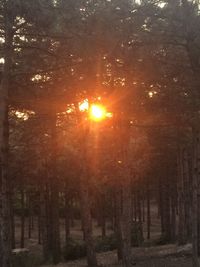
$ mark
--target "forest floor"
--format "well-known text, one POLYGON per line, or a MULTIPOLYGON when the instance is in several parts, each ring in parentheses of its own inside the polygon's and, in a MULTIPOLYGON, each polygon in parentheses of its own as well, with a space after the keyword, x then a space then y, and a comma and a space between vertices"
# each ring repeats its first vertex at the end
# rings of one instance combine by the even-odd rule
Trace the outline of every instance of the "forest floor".
MULTIPOLYGON (((187 245, 183 247, 178 247, 175 245, 171 244, 167 245, 145 248, 135 248, 132 250, 132 254, 135 260, 135 266, 140 267, 192 267, 191 246, 187 245)), ((115 250, 111 252, 101 253, 98 254, 98 262, 100 266, 107 267, 120 267, 123 265, 117 261, 117 254, 115 250)), ((87 266, 85 258, 81 260, 72 261, 65 263, 61 263, 56 266, 58 267, 85 267, 87 266)), ((55 265, 44 265, 41 267, 52 267, 55 265)))
MULTIPOLYGON (((132 250, 132 254, 136 267, 192 267, 191 245, 187 245, 182 247, 179 247, 175 244, 162 245, 162 246, 155 245, 155 241, 159 239, 160 235, 160 223, 157 217, 157 213, 153 208, 152 213, 151 238, 150 240, 145 240, 143 247, 133 248, 132 250)), ((41 245, 38 245, 38 241, 37 224, 36 224, 33 231, 30 239, 27 238, 28 228, 26 223, 25 234, 26 232, 25 246, 35 258, 42 258, 42 249, 41 245)), ((98 260, 99 265, 105 267, 121 267, 122 265, 117 259, 117 254, 116 250, 112 251, 97 254, 98 260)), ((83 259, 65 262, 56 265, 58 267, 85 267, 87 266, 85 257, 83 259)), ((82 239, 81 222, 76 220, 74 226, 71 228, 70 233, 71 237, 77 240, 82 239)), ((20 222, 19 217, 16 221, 16 247, 19 247, 20 233, 20 222)), ((101 236, 101 228, 97 226, 97 222, 93 222, 93 227, 94 237, 101 236)), ((63 245, 64 243, 65 234, 64 229, 64 222, 65 221, 61 220, 61 238, 63 245)), ((145 238, 147 234, 146 231, 146 224, 144 221, 143 230, 145 238)), ((45 265, 40 265, 40 267, 53 267, 54 265, 47 264, 45 265)), ((113 232, 109 229, 109 225, 108 224, 107 233, 108 235, 113 232)), ((39 266, 36 263, 34 267, 39 266)))

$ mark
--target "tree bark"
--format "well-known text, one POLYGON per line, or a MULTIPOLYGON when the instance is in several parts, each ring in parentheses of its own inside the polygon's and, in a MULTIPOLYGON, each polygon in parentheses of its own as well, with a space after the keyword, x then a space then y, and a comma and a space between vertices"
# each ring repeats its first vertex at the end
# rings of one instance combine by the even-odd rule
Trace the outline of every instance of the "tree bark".
POLYGON ((198 157, 200 157, 200 147, 199 134, 194 131, 193 136, 194 134, 193 145, 193 169, 192 186, 193 190, 192 207, 192 247, 193 245, 192 253, 193 263, 193 267, 199 267, 200 265, 199 255, 198 251, 199 245, 200 239, 199 241, 198 224, 199 208, 198 197, 199 177, 198 178, 199 173, 198 164, 198 157))
POLYGON ((5 59, 4 67, 2 73, 0 88, 0 165, 1 195, 1 203, 2 205, 0 223, 1 230, 2 256, 0 265, 3 267, 11 267, 12 263, 11 262, 12 240, 11 227, 10 204, 10 185, 8 171, 8 162, 9 140, 9 132, 8 111, 9 99, 8 101, 9 91, 9 81, 12 64, 12 38, 13 40, 12 24, 13 18, 8 13, 8 8, 9 2, 5 2, 3 7, 4 17, 4 35, 5 39, 4 48, 4 61, 5 59))
MULTIPOLYGON (((68 240, 70 235, 70 200, 68 194, 69 196, 69 192, 67 192, 67 188, 65 188, 65 196, 64 194, 65 202, 65 242, 67 243, 68 240)), ((67 187, 66 184, 65 187, 67 187)))
POLYGON ((118 260, 121 260, 122 258, 123 253, 122 246, 122 241, 121 224, 121 219, 122 201, 122 194, 121 189, 119 185, 119 183, 118 182, 115 188, 115 231, 117 238, 117 248, 118 260))
POLYGON ((80 196, 81 206, 82 224, 84 236, 84 239, 86 243, 87 255, 87 262, 89 267, 97 267, 97 260, 96 256, 92 230, 92 220, 90 202, 89 192, 90 178, 90 174, 88 152, 89 154, 88 147, 88 128, 84 129, 83 130, 82 128, 83 132, 81 136, 81 141, 80 162, 81 166, 80 185, 80 196))
POLYGON ((43 182, 40 189, 40 221, 39 219, 40 226, 39 226, 41 233, 41 237, 43 249, 43 256, 45 261, 46 261, 50 258, 51 250, 50 252, 49 241, 48 223, 49 216, 47 208, 46 197, 45 198, 46 193, 45 186, 43 182))
POLYGON ((125 183, 122 186, 122 212, 121 217, 122 221, 121 225, 122 237, 122 258, 123 264, 125 267, 129 267, 132 266, 131 261, 131 185, 131 181, 129 171, 128 172, 125 183))
POLYGON ((60 262, 61 255, 60 238, 59 207, 59 182, 57 172, 57 161, 58 151, 57 136, 56 125, 57 119, 55 110, 51 110, 50 113, 50 121, 51 143, 51 152, 50 163, 51 165, 49 174, 50 176, 50 181, 51 203, 51 220, 52 242, 52 253, 54 265, 60 262))
POLYGON ((150 207, 151 209, 150 204, 150 188, 149 181, 149 177, 147 177, 147 183, 146 188, 147 192, 146 190, 147 204, 147 239, 150 239, 150 235, 151 219, 151 212, 150 207))
POLYGON ((91 267, 97 267, 97 262, 95 250, 92 233, 92 219, 90 207, 89 188, 88 181, 87 173, 88 175, 88 173, 85 169, 82 174, 80 178, 80 195, 81 203, 82 219, 84 235, 85 240, 86 244, 87 252, 87 258, 88 266, 91 267))
POLYGON ((25 226, 25 194, 23 188, 21 191, 21 234, 20 247, 23 248, 24 248, 24 242, 25 226))
POLYGON ((182 245, 186 243, 186 232, 185 213, 184 196, 185 198, 184 190, 184 172, 183 157, 183 153, 182 149, 179 149, 178 162, 178 171, 179 169, 178 176, 178 209, 179 215, 178 234, 178 241, 180 245, 182 245))

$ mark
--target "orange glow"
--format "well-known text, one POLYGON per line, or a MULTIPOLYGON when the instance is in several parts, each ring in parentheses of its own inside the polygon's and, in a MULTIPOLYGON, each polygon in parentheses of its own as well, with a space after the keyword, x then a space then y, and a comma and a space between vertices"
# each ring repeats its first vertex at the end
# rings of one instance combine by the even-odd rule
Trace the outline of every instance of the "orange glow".
POLYGON ((97 104, 92 104, 90 107, 89 113, 90 117, 91 120, 96 121, 100 121, 106 118, 106 110, 104 106, 97 104))

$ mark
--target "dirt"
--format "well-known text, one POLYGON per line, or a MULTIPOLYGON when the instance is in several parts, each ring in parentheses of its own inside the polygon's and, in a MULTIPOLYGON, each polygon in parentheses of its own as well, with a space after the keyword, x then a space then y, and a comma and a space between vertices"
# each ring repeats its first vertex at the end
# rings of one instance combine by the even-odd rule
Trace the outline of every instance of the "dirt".
MULTIPOLYGON (((183 247, 179 247, 173 244, 169 245, 161 246, 151 246, 154 242, 154 241, 158 239, 160 235, 160 223, 157 217, 156 209, 152 209, 151 214, 152 212, 151 238, 149 241, 145 240, 146 247, 133 248, 132 253, 136 267, 192 267, 191 246, 189 245, 183 247)), ((31 253, 38 257, 42 257, 42 247, 38 243, 37 221, 35 218, 35 225, 32 231, 32 237, 29 239, 27 238, 28 228, 27 222, 25 231, 26 235, 25 243, 25 247, 29 249, 31 253)), ((112 252, 100 253, 97 256, 99 265, 106 267, 122 267, 122 264, 118 262, 117 255, 116 251, 110 251, 112 252)), ((75 261, 67 262, 58 264, 57 267, 87 267, 86 259, 81 259, 75 261)), ((81 225, 80 221, 74 221, 75 225, 71 229, 71 236, 76 239, 82 239, 81 225)), ((20 222, 19 218, 16 218, 16 244, 19 248, 20 234, 20 222)), ((65 235, 64 230, 64 220, 60 220, 60 225, 62 244, 64 244, 64 239, 65 235)), ((94 236, 101 236, 101 229, 98 227, 96 222, 93 223, 94 236)), ((147 235, 146 230, 146 224, 145 221, 143 226, 144 233, 144 237, 148 236, 147 235)), ((107 234, 110 234, 112 232, 108 224, 107 230, 107 234)), ((55 265, 43 265, 40 267, 52 267, 55 265)))
MULTIPOLYGON (((180 248, 175 245, 166 245, 164 246, 159 246, 148 248, 135 248, 132 250, 132 254, 134 257, 134 266, 139 267, 192 267, 191 246, 189 245, 180 248)), ((102 253, 98 254, 98 262, 100 266, 105 267, 122 267, 122 265, 117 259, 117 255, 116 251, 112 251, 114 252, 110 252, 102 253)), ((83 260, 78 260, 65 263, 58 264, 57 267, 87 267, 86 259, 81 259, 83 260)), ((41 267, 53 267, 53 265, 45 265, 41 267)))

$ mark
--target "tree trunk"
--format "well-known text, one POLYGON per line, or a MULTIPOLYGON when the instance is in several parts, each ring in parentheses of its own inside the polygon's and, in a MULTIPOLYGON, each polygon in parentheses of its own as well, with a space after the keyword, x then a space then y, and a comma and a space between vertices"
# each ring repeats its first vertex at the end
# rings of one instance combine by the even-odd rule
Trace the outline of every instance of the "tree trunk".
POLYGON ((122 240, 122 258, 123 264, 125 267, 129 267, 132 266, 131 261, 131 183, 130 174, 128 173, 126 178, 127 180, 122 186, 122 211, 121 218, 122 222, 121 224, 122 240))
POLYGON ((132 221, 131 216, 131 191, 132 185, 131 172, 129 164, 130 164, 129 159, 129 145, 130 138, 129 133, 130 135, 129 125, 124 125, 120 119, 119 123, 121 124, 119 128, 119 139, 120 137, 119 143, 121 147, 120 148, 120 156, 122 160, 122 164, 119 167, 119 171, 120 175, 119 176, 120 180, 119 181, 119 185, 121 186, 122 198, 122 207, 120 219, 121 223, 120 224, 121 228, 122 246, 122 262, 124 267, 130 267, 132 266, 131 247, 131 225, 132 221))
POLYGON ((170 200, 171 206, 171 238, 174 243, 176 239, 176 207, 177 189, 176 185, 177 183, 176 178, 172 175, 173 178, 171 182, 171 190, 170 188, 171 196, 171 202, 170 200))
POLYGON ((179 215, 178 234, 178 241, 180 245, 182 245, 186 243, 186 235, 185 218, 185 214, 184 195, 184 171, 183 160, 183 156, 182 149, 179 150, 178 161, 178 171, 179 169, 178 176, 178 209, 179 215))
POLYGON ((41 239, 41 212, 39 209, 37 219, 37 223, 38 237, 38 244, 41 245, 42 244, 41 239))
POLYGON ((89 191, 91 179, 91 168, 89 167, 91 163, 89 155, 89 130, 88 124, 85 128, 82 129, 80 147, 81 145, 80 158, 81 171, 80 180, 80 199, 81 207, 82 223, 84 239, 86 244, 87 256, 87 262, 89 267, 97 267, 97 261, 94 243, 93 239, 92 226, 91 204, 90 193, 89 191))
POLYGON ((122 258, 123 253, 122 248, 122 241, 121 224, 121 219, 122 201, 122 196, 121 187, 120 189, 118 182, 115 191, 115 231, 117 238, 117 248, 118 260, 121 260, 122 258))
POLYGON ((165 178, 163 183, 164 183, 163 201, 163 209, 164 227, 164 237, 167 242, 171 241, 171 222, 170 205, 169 188, 169 184, 168 180, 169 175, 167 172, 167 177, 165 178))
POLYGON ((49 260, 49 259, 51 255, 51 249, 52 243, 50 231, 49 226, 49 221, 50 219, 48 206, 49 206, 47 202, 48 202, 48 188, 44 181, 41 183, 40 194, 40 222, 39 220, 40 225, 41 237, 43 249, 43 256, 45 261, 49 260))
POLYGON ((23 188, 21 191, 21 236, 20 247, 23 248, 24 248, 24 242, 25 226, 25 194, 23 188))
POLYGON ((145 220, 145 191, 143 188, 142 193, 142 221, 144 224, 145 220))
POLYGON ((200 240, 198 230, 198 222, 199 210, 198 195, 199 179, 200 177, 198 177, 199 173, 198 164, 198 159, 200 156, 200 140, 199 134, 194 131, 193 150, 193 172, 192 183, 193 181, 192 187, 193 191, 192 206, 192 240, 193 250, 192 248, 193 267, 199 267, 200 265, 199 255, 198 251, 199 245, 200 240))
POLYGON ((151 209, 150 204, 150 190, 149 181, 149 177, 147 177, 147 183, 146 187, 147 185, 146 191, 147 189, 146 193, 147 201, 147 239, 150 239, 150 235, 151 219, 151 212, 150 207, 151 209))
POLYGON ((11 229, 10 203, 10 185, 8 173, 8 161, 9 139, 9 130, 8 113, 9 99, 8 101, 9 93, 9 81, 12 64, 12 38, 13 40, 12 24, 13 20, 12 15, 10 17, 8 10, 8 6, 9 2, 5 2, 3 7, 4 15, 3 13, 4 25, 4 35, 5 39, 4 48, 4 59, 5 61, 3 70, 1 75, 0 94, 0 165, 1 195, 1 200, 2 207, 1 211, 0 226, 2 249, 2 256, 0 264, 3 267, 10 267, 11 265, 12 238, 11 229))
POLYGON ((69 193, 67 191, 67 187, 65 190, 65 197, 64 195, 65 201, 65 242, 67 243, 68 240, 70 235, 70 200, 68 195, 69 193))
POLYGON ((52 241, 52 253, 54 265, 60 262, 61 255, 60 238, 60 234, 59 213, 59 182, 57 172, 57 165, 58 147, 57 140, 56 121, 57 123, 56 112, 52 109, 50 116, 50 120, 51 142, 51 154, 50 163, 51 165, 49 174, 50 176, 50 181, 51 203, 51 219, 52 241))
POLYGON ((12 243, 12 249, 15 249, 15 242, 16 244, 15 235, 15 216, 13 204, 13 195, 14 193, 12 188, 12 193, 10 197, 10 207, 11 223, 11 227, 12 243))
POLYGON ((104 193, 100 193, 99 197, 101 198, 97 201, 99 202, 99 206, 100 210, 99 209, 100 219, 101 231, 102 235, 101 235, 103 239, 106 235, 106 221, 105 206, 105 195, 104 193))
POLYGON ((190 192, 191 194, 190 186, 191 188, 190 181, 189 165, 188 158, 188 153, 185 148, 183 151, 183 168, 184 184, 183 182, 184 190, 184 202, 185 220, 185 229, 186 241, 191 241, 191 223, 192 225, 191 216, 191 203, 190 192))
POLYGON ((27 209, 28 207, 28 238, 30 239, 32 235, 32 207, 31 196, 31 192, 28 192, 27 197, 28 205, 27 209))
POLYGON ((95 267, 97 266, 97 262, 95 250, 92 233, 92 219, 91 215, 90 204, 88 179, 87 174, 89 173, 85 170, 82 174, 80 178, 80 194, 81 204, 82 220, 84 235, 85 240, 86 244, 87 252, 87 258, 88 266, 91 267, 95 267))

